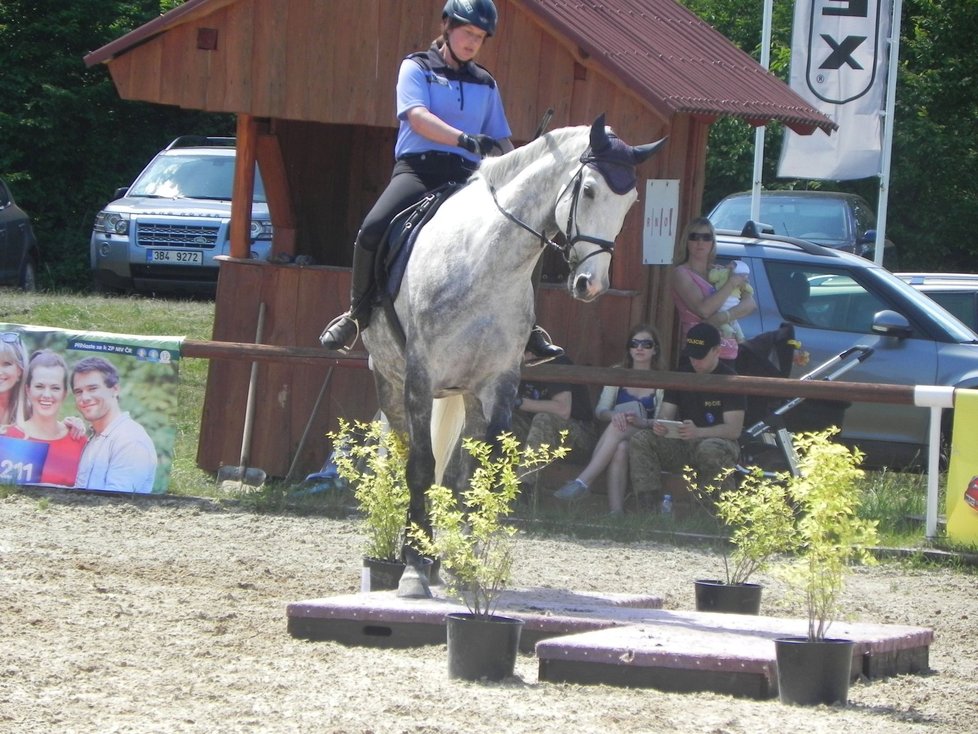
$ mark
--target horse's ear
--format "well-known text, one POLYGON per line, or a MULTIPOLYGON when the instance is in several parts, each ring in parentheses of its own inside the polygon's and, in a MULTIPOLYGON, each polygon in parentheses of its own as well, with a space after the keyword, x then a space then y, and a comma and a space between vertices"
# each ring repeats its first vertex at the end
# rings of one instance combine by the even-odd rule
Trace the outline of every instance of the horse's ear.
POLYGON ((592 124, 590 134, 590 146, 593 152, 600 152, 610 145, 610 141, 607 133, 605 121, 605 113, 603 113, 596 118, 592 124))
POLYGON ((633 160, 636 165, 646 160, 659 150, 669 138, 665 137, 655 142, 639 146, 633 146, 633 160))

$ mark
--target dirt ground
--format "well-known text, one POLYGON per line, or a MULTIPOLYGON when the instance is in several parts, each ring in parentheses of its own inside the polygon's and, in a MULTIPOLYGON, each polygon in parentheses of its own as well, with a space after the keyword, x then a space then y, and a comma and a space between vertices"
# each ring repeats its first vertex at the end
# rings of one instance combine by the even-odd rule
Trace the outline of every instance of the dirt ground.
MULTIPOLYGON (((700 732, 708 734, 786 732, 978 732, 978 610, 975 574, 941 568, 923 570, 892 562, 855 572, 846 595, 853 619, 933 627, 932 673, 854 684, 848 707, 799 708, 709 694, 669 694, 656 691, 541 683, 533 656, 520 655, 516 677, 496 685, 448 680, 444 645, 396 651, 291 639, 286 630, 287 603, 359 590, 360 541, 355 520, 255 514, 206 502, 97 496, 78 492, 31 491, 0 500, 0 732, 423 732, 428 734, 454 732, 700 732)), ((650 543, 622 543, 518 537, 515 585, 659 594, 668 608, 693 608, 692 578, 716 576, 718 558, 709 551, 650 543)), ((796 615, 776 581, 765 578, 764 614, 796 615)))

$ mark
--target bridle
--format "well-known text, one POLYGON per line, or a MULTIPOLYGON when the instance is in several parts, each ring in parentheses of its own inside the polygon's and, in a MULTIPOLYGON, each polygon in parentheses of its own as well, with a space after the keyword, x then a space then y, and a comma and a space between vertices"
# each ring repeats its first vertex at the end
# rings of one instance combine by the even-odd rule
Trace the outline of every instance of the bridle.
POLYGON ((577 209, 583 185, 583 173, 586 166, 590 166, 596 169, 596 164, 601 159, 588 148, 581 156, 581 164, 570 181, 560 191, 556 199, 557 203, 562 199, 569 187, 573 186, 571 202, 565 229, 566 242, 562 245, 547 237, 542 231, 538 231, 502 207, 497 197, 495 188, 490 185, 489 190, 493 200, 501 214, 510 221, 539 238, 541 248, 549 247, 559 252, 567 264, 571 267, 570 253, 578 242, 586 242, 597 245, 599 249, 592 252, 572 266, 577 268, 589 258, 605 252, 612 256, 615 244, 613 240, 603 239, 580 233, 577 229, 577 209))

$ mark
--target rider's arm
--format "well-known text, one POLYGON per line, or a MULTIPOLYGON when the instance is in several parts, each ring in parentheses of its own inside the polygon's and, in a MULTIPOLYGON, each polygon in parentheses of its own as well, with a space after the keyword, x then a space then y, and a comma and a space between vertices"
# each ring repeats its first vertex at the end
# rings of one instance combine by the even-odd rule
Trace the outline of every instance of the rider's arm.
MULTIPOLYGON (((445 145, 457 145, 459 136, 464 132, 448 124, 425 107, 417 106, 407 111, 406 118, 413 131, 433 142, 445 145)), ((512 150, 514 146, 510 140, 506 139, 497 140, 504 153, 512 150)))

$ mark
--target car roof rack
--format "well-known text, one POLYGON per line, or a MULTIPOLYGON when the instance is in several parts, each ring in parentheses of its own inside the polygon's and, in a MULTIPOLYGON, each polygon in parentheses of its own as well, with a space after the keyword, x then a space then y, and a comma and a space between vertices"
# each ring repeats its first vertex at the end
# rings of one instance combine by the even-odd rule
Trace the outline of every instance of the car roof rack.
POLYGON ((235 137, 214 137, 195 135, 183 135, 175 139, 167 146, 166 150, 177 148, 200 147, 235 147, 236 141, 235 137))
MULTIPOLYGON (((810 241, 784 235, 775 234, 775 230, 772 225, 748 220, 740 232, 733 230, 715 230, 722 234, 742 237, 749 240, 767 240, 779 243, 793 245, 808 254, 830 257, 840 257, 839 251, 824 247, 810 241)), ((756 245, 758 242, 747 242, 746 245, 756 245)))

